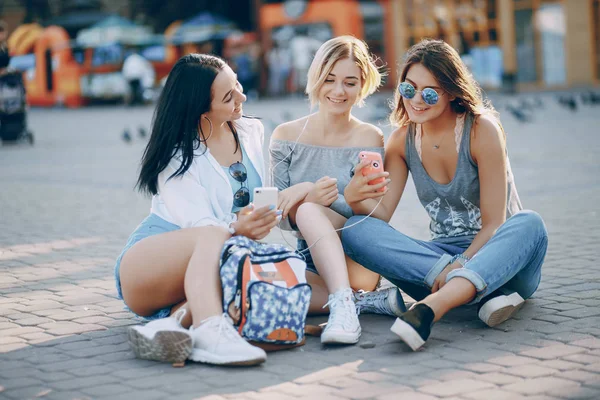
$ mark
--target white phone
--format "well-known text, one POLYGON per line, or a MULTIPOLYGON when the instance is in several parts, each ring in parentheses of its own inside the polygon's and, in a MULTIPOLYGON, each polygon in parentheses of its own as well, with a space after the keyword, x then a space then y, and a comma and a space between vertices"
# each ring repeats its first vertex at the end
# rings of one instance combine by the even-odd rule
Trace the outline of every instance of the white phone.
POLYGON ((272 205, 277 208, 278 202, 278 187, 258 187, 254 189, 253 195, 253 199, 254 209, 256 210, 266 206, 272 205))

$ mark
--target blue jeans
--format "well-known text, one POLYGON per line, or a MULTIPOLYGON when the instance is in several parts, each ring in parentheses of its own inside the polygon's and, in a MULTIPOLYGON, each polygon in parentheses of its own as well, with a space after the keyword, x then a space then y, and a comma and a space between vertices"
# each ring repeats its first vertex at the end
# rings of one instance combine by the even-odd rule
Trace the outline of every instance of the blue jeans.
MULTIPOLYGON (((472 237, 468 239, 457 237, 455 241, 422 241, 411 238, 399 232, 382 220, 370 217, 355 227, 342 231, 342 243, 345 251, 348 256, 368 269, 380 274, 413 298, 418 301, 430 294, 435 279, 455 254, 462 253, 470 244, 472 237)), ((497 290, 506 293, 518 292, 524 299, 529 298, 538 287, 541 277, 541 269, 547 248, 547 230, 541 217, 536 212, 524 210, 510 217, 464 267, 452 271, 447 275, 446 282, 455 277, 461 277, 470 281, 478 292, 472 303, 477 303, 484 297, 497 290)), ((354 216, 347 221, 346 225, 350 225, 360 220, 364 216, 354 216)))
POLYGON ((309 249, 308 251, 308 245, 306 241, 302 239, 297 239, 297 247, 296 252, 300 254, 304 259, 306 263, 306 270, 311 272, 317 275, 319 275, 313 259, 309 249))

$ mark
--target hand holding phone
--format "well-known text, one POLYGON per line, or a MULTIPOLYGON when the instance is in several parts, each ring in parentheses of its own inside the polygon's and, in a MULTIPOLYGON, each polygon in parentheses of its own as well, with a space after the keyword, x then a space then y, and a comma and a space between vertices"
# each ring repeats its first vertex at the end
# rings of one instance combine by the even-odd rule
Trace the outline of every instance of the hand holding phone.
POLYGON ((242 209, 238 215, 238 219, 234 224, 235 234, 242 235, 254 240, 260 240, 267 236, 272 228, 276 226, 280 219, 281 212, 276 209, 277 205, 278 189, 275 187, 260 187, 253 190, 253 203, 242 209))
MULTIPOLYGON (((373 175, 372 174, 384 172, 383 165, 383 161, 381 156, 379 153, 367 151, 361 151, 359 154, 359 162, 367 161, 369 163, 363 167, 361 171, 363 176, 373 175)), ((369 185, 373 185, 381 183, 385 181, 385 177, 380 177, 373 180, 369 181, 369 185)), ((379 192, 385 191, 385 186, 377 190, 379 192)))
POLYGON ((277 211, 267 205, 257 209, 254 204, 250 204, 238 212, 237 221, 233 223, 234 234, 244 236, 254 240, 260 240, 268 235, 272 228, 276 226, 279 220, 277 211))

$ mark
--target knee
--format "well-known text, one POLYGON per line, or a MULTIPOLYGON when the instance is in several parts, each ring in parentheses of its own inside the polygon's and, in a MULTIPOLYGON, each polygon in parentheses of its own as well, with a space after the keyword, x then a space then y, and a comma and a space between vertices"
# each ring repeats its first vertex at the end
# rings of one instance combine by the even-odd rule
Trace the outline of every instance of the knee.
POLYGON ((351 245, 355 243, 358 238, 358 236, 354 225, 358 223, 365 216, 352 216, 347 220, 341 233, 342 241, 345 244, 351 245))
POLYGON ((346 252, 350 252, 355 249, 368 245, 371 239, 373 239, 372 231, 368 227, 372 227, 382 221, 376 219, 371 217, 366 217, 363 215, 356 215, 347 220, 341 233, 341 238, 344 249, 346 252))
POLYGON ((213 239, 216 241, 223 242, 227 240, 227 239, 231 237, 231 233, 225 227, 219 226, 207 226, 203 227, 197 228, 197 242, 201 242, 205 243, 209 239, 213 239))
POLYGON ((310 202, 306 202, 301 204, 297 209, 296 214, 296 224, 300 223, 309 219, 316 214, 322 212, 324 207, 318 204, 310 202))
POLYGON ((518 213, 514 215, 519 223, 520 230, 524 233, 531 239, 536 239, 540 241, 547 240, 548 235, 546 227, 544 222, 541 216, 537 212, 530 210, 523 210, 518 213))
POLYGON ((193 253, 197 252, 203 255, 203 257, 214 254, 220 254, 221 251, 226 241, 231 237, 231 233, 226 228, 219 226, 204 226, 206 227, 193 228, 197 230, 197 234, 195 238, 195 244, 193 249, 193 253))

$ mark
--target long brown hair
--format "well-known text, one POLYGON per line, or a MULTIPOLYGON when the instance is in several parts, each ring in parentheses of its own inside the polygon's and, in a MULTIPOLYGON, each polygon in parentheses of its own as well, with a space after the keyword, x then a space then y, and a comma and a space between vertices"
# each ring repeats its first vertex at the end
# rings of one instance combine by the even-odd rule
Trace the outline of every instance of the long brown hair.
MULTIPOLYGON (((450 106, 454 112, 461 114, 467 112, 475 116, 486 115, 491 115, 501 127, 497 114, 490 102, 483 100, 480 86, 475 80, 461 59, 457 51, 444 41, 438 40, 425 39, 410 48, 406 54, 399 78, 399 83, 404 82, 411 66, 415 64, 421 64, 433 74, 443 91, 455 99, 450 102, 450 106)), ((396 90, 392 106, 392 112, 389 118, 393 126, 405 126, 409 121, 408 115, 403 103, 401 94, 396 90)))

